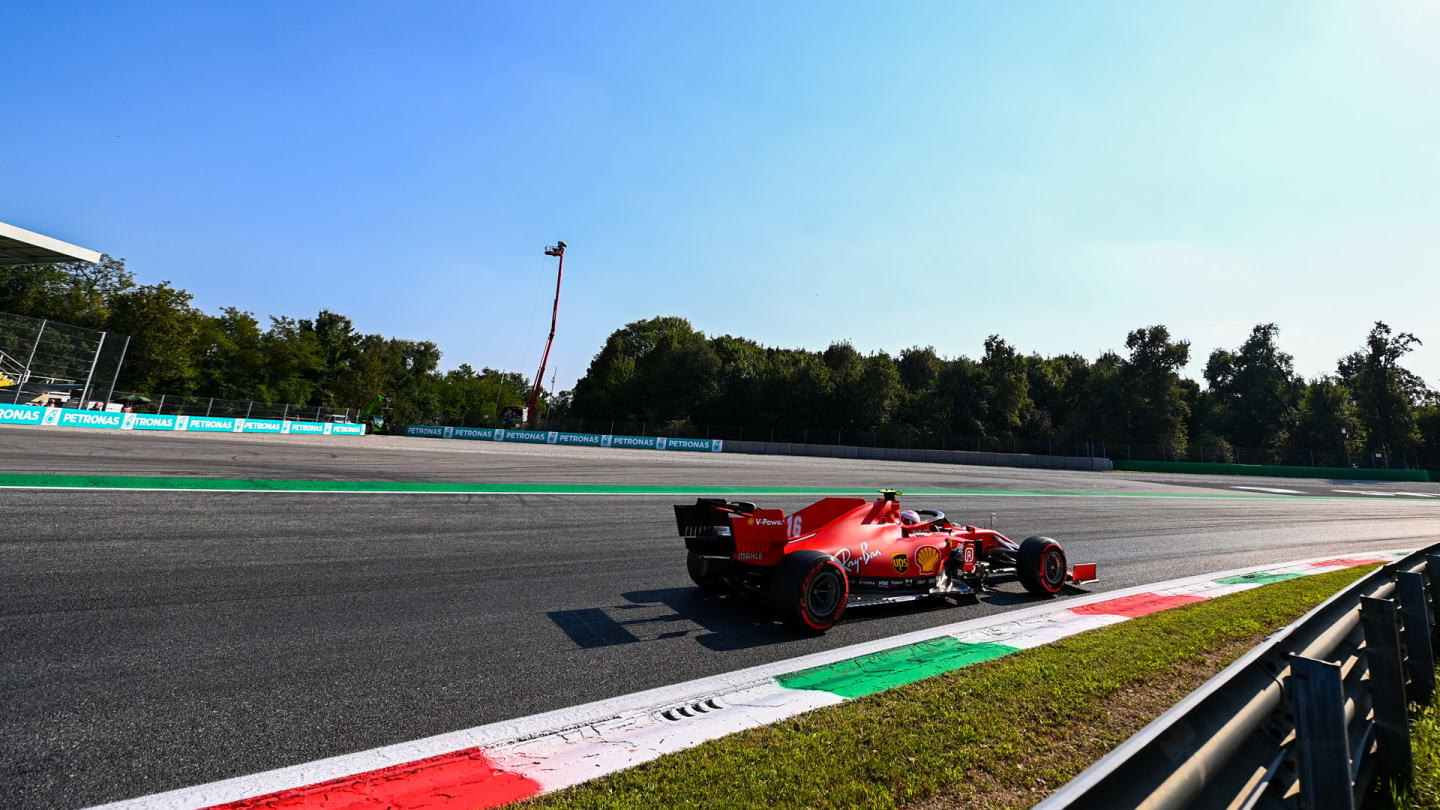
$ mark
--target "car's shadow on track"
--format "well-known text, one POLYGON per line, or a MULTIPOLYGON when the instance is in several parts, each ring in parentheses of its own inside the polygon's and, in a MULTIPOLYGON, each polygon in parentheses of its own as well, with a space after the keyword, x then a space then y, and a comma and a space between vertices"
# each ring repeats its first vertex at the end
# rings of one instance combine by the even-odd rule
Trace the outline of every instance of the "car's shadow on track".
POLYGON ((800 634, 773 621, 757 600, 731 596, 713 596, 692 587, 630 591, 620 595, 624 602, 604 607, 548 612, 548 616, 575 644, 586 649, 676 638, 692 637, 703 646, 716 650, 734 650, 792 641, 800 634))
MULTIPOLYGON (((776 622, 760 600, 733 595, 715 596, 691 587, 629 591, 620 595, 624 601, 609 606, 548 612, 547 616, 579 647, 586 649, 688 638, 710 650, 727 651, 794 642, 809 635, 776 622)), ((842 621, 851 624, 955 610, 955 605, 940 598, 850 609, 842 621)), ((980 602, 1005 607, 1036 603, 1042 600, 1023 592, 987 591, 979 595, 980 602)), ((969 617, 956 613, 956 621, 969 617)))

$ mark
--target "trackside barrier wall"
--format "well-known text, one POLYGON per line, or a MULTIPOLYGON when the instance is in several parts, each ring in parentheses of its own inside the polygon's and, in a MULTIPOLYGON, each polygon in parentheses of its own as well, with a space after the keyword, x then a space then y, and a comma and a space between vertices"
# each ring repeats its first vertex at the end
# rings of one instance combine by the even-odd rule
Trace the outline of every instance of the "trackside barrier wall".
POLYGON ((1125 471, 1251 476, 1288 477, 1354 480, 1427 482, 1435 479, 1424 469, 1343 468, 1269 465, 1248 465, 1213 463, 1116 460, 1113 469, 1125 471))
POLYGON ((129 413, 53 408, 23 405, 0 405, 0 424, 98 428, 107 429, 186 432, 336 435, 363 435, 366 427, 358 423, 326 423, 284 420, 189 416, 185 415, 129 413))
POLYGON ((429 425, 408 425, 405 435, 417 437, 482 440, 524 443, 686 451, 795 455, 841 458, 1075 470, 1108 471, 1113 469, 1110 460, 1103 458, 892 448, 709 439, 590 434, 489 428, 448 427, 429 425))
POLYGON ((1431 618, 1440 588, 1440 546, 1436 544, 1376 570, 1263 642, 1041 803, 1035 810, 1081 810, 1138 807, 1161 809, 1228 807, 1355 810, 1375 788, 1409 779, 1412 763, 1407 703, 1429 703, 1437 687, 1431 618))
POLYGON ((722 452, 725 444, 722 440, 569 433, 565 432, 493 428, 448 427, 428 425, 408 425, 404 435, 417 437, 455 439, 483 440, 514 443, 608 447, 681 451, 722 452))
POLYGON ((750 441, 728 441, 724 452, 795 455, 873 460, 910 461, 969 465, 1098 471, 1109 471, 1115 468, 1109 459, 1097 457, 1081 457, 921 449, 915 449, 750 441))

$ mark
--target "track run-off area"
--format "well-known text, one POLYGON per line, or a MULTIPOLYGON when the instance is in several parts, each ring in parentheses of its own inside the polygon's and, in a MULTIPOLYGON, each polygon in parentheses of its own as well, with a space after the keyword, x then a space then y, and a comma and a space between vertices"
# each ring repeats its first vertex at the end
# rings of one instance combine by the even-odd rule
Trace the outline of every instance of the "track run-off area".
POLYGON ((1072 561, 1098 563, 1101 580, 1083 590, 1094 593, 1257 564, 1420 546, 1440 539, 1440 485, 1071 472, 788 457, 520 446, 394 437, 175 436, 18 428, 0 430, 0 622, 4 635, 0 792, 9 808, 83 807, 288 766, 580 704, 1035 605, 1017 585, 983 595, 977 605, 926 604, 854 611, 824 637, 796 636, 747 603, 701 596, 689 583, 670 505, 699 493, 720 492, 791 511, 831 492, 868 495, 883 486, 907 490, 906 504, 941 508, 957 521, 988 523, 1017 538, 1043 533, 1062 541, 1072 561))

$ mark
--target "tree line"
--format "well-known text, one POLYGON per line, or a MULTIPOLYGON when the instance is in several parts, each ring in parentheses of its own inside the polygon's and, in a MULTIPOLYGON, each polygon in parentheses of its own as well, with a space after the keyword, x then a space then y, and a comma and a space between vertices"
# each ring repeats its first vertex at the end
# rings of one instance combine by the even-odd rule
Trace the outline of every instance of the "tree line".
POLYGON ((360 333, 349 317, 324 309, 312 318, 272 317, 263 327, 254 314, 229 306, 212 315, 194 307, 192 294, 167 282, 141 285, 121 260, 105 255, 99 263, 47 264, 0 267, 0 311, 132 336, 116 384, 116 391, 286 403, 297 407, 362 408, 380 393, 391 399, 385 419, 394 425, 440 418, 492 419, 497 406, 521 403, 530 390, 523 375, 463 365, 446 373, 438 370, 442 353, 434 342, 360 333))
POLYGON ((1277 324, 1257 324, 1239 347, 1213 350, 1204 368, 1205 386, 1178 373, 1190 360, 1192 346, 1159 324, 1128 332, 1122 352, 1106 352, 1093 361, 1077 354, 1026 355, 996 334, 986 339, 980 358, 941 356, 933 346, 864 354, 842 340, 821 351, 777 348, 729 335, 708 338, 680 317, 660 317, 629 324, 611 334, 566 403, 571 416, 641 422, 807 427, 811 430, 896 435, 899 431, 999 439, 1086 439, 1120 445, 1146 444, 1168 458, 1195 458, 1204 447, 1210 460, 1233 460, 1236 447, 1268 449, 1275 460, 1325 464, 1357 463, 1373 450, 1398 465, 1423 459, 1440 467, 1440 396, 1400 362, 1421 341, 1378 321, 1355 352, 1338 359, 1334 373, 1308 380, 1295 373, 1292 356, 1279 348, 1277 324))
MULTIPOLYGON (((767 346, 733 335, 706 336, 681 317, 657 317, 628 324, 611 333, 573 390, 543 398, 541 417, 553 423, 614 420, 676 430, 698 425, 867 433, 879 444, 919 435, 1021 440, 1065 439, 1151 446, 1167 457, 1231 460, 1236 447, 1270 449, 1276 460, 1341 465, 1374 452, 1440 467, 1440 396, 1401 364, 1420 339, 1377 322, 1355 351, 1338 359, 1333 373, 1306 380, 1296 373, 1275 324, 1258 324, 1238 347, 1213 350, 1204 368, 1204 385, 1179 375, 1191 358, 1191 345, 1160 324, 1138 328, 1125 335, 1124 348, 1090 360, 1078 354, 1025 354, 996 334, 986 339, 980 357, 944 356, 931 346, 865 354, 841 340, 821 351, 767 346)), ((359 333, 349 317, 323 309, 312 318, 272 317, 263 326, 254 314, 228 306, 211 315, 195 307, 190 293, 169 283, 141 284, 120 259, 105 256, 99 264, 51 264, 0 268, 0 310, 133 336, 116 390, 359 409, 380 393, 390 397, 389 423, 496 424, 501 406, 526 404, 531 383, 523 374, 467 365, 442 372, 436 343, 359 333)))

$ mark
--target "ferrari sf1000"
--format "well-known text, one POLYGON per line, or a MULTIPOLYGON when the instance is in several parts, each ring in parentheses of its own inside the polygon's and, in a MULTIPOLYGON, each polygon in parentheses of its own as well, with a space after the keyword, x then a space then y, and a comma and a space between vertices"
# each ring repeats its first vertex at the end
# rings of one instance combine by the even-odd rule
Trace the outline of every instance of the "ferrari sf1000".
POLYGON ((973 595, 998 578, 1017 578, 1031 594, 1053 597, 1066 585, 1095 581, 1095 564, 1068 566, 1064 549, 1049 537, 1030 537, 1019 544, 991 528, 953 525, 940 510, 903 510, 896 490, 883 490, 874 502, 858 498, 827 497, 788 516, 780 509, 759 509, 752 503, 700 497, 693 505, 675 505, 677 527, 688 549, 687 567, 692 580, 705 591, 750 593, 765 599, 781 621, 802 629, 821 633, 837 623, 846 608, 932 597, 973 595))

